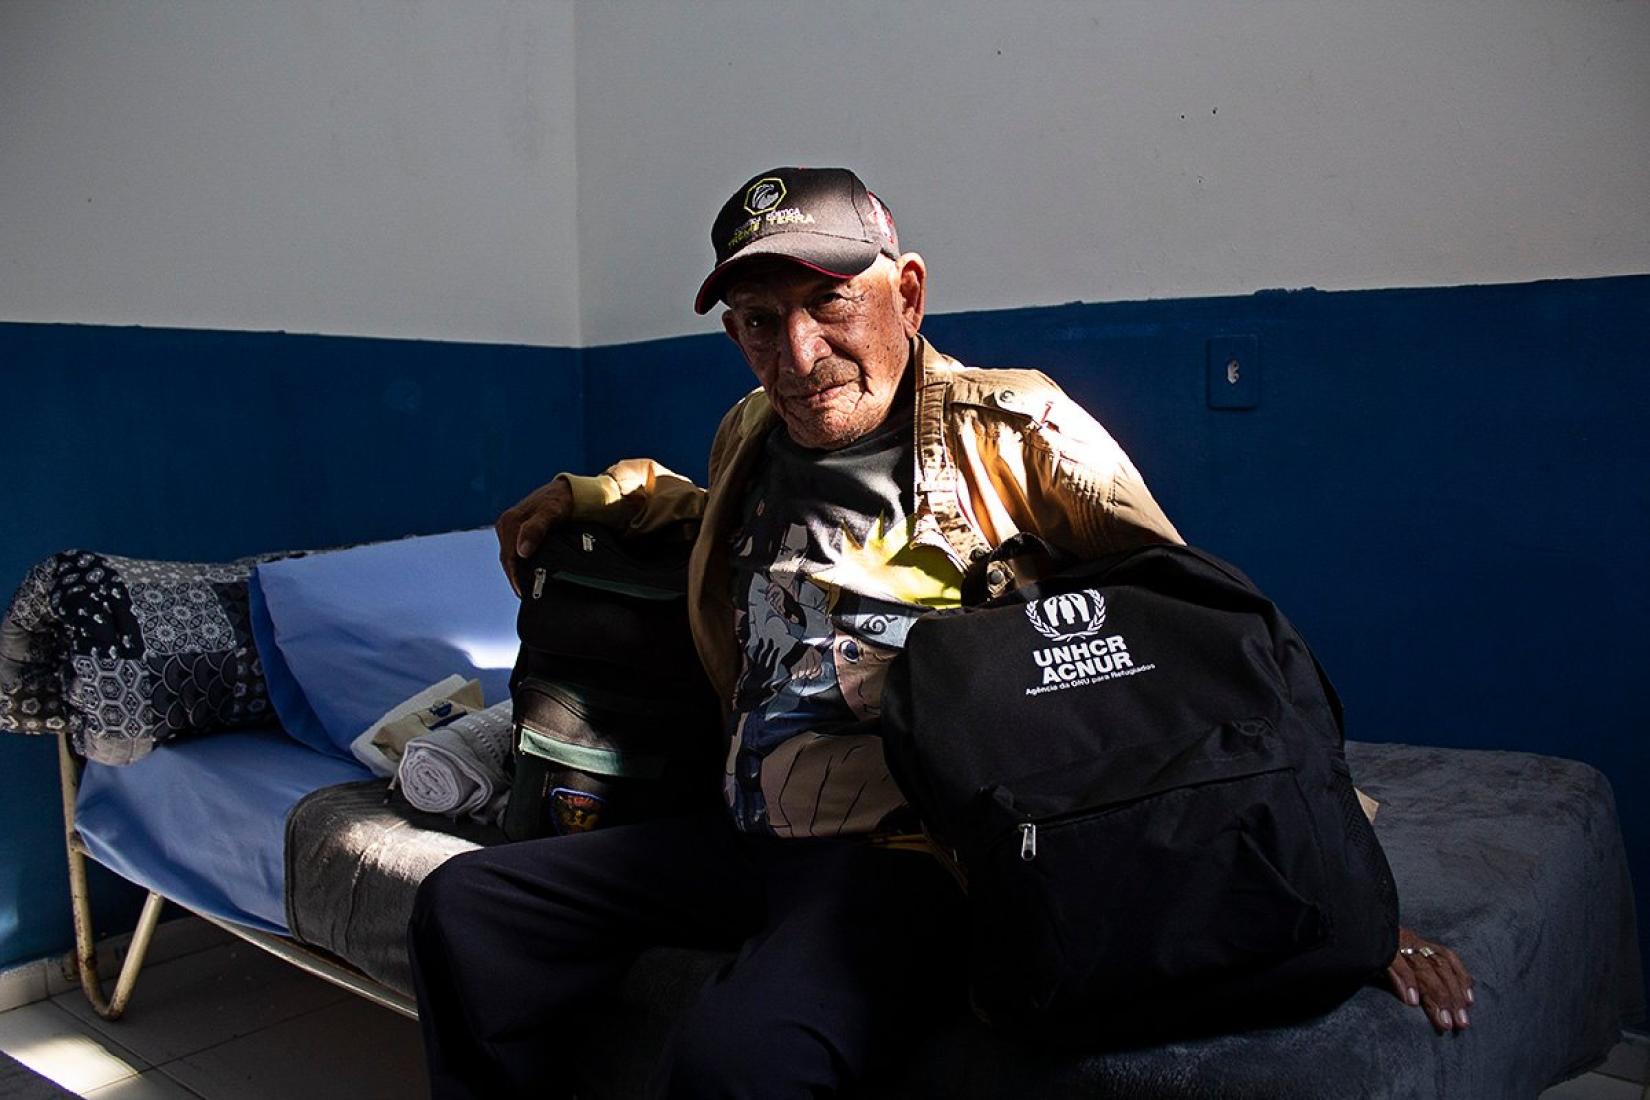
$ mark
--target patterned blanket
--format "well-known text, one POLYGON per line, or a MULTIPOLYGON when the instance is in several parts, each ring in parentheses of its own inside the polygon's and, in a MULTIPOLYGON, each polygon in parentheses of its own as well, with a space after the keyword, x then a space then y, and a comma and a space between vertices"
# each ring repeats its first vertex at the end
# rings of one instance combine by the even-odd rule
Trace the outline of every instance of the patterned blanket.
POLYGON ((269 554, 223 563, 163 563, 68 549, 39 562, 26 575, 0 625, 0 732, 69 733, 73 748, 90 761, 119 765, 141 759, 157 744, 185 734, 274 722, 251 630, 247 590, 251 569, 260 563, 297 554, 269 554))

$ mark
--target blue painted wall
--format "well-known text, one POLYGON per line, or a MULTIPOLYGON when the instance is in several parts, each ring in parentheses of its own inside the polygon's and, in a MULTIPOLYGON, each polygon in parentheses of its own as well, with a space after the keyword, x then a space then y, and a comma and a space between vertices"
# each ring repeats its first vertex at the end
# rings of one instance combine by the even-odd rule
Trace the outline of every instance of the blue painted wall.
MULTIPOLYGON (((1268 292, 1246 297, 1060 306, 933 317, 924 329, 939 348, 977 365, 1037 367, 1052 375, 1119 437, 1186 538, 1240 565, 1286 609, 1326 664, 1346 700, 1350 735, 1358 739, 1535 751, 1583 760, 1605 771, 1614 785, 1634 872, 1646 959, 1650 960, 1650 820, 1640 793, 1650 771, 1650 713, 1642 694, 1650 647, 1650 276, 1498 286, 1356 292, 1268 292), (1254 334, 1261 346, 1261 400, 1253 411, 1212 411, 1206 401, 1206 340, 1220 334, 1254 334)), ((699 479, 719 411, 754 382, 724 336, 708 335, 587 351, 587 433, 592 467, 632 454, 652 454, 699 479)))
MULTIPOLYGON (((0 323, 0 386, 6 412, 0 431, 0 598, 7 598, 30 564, 56 550, 76 546, 146 557, 217 561, 263 550, 325 546, 481 525, 554 471, 583 463, 582 378, 575 350, 285 335, 0 323)), ((66 950, 71 940, 54 745, 45 739, 4 736, 0 746, 0 965, 66 950)), ((138 895, 94 867, 100 933, 128 928, 138 895)))
MULTIPOLYGON (((1043 368, 1102 419, 1130 452, 1187 538, 1241 565, 1288 610, 1338 681, 1354 738, 1549 752, 1593 763, 1613 780, 1643 913, 1650 917, 1650 823, 1636 792, 1650 771, 1650 720, 1636 690, 1650 661, 1650 435, 1650 276, 1503 286, 1357 292, 1271 292, 1235 298, 1079 305, 931 317, 925 329, 939 347, 973 364, 1043 368), (1258 336, 1263 380, 1257 409, 1219 412, 1206 407, 1205 342, 1221 333, 1258 336)), ((12 585, 33 559, 72 544, 143 555, 218 558, 283 546, 313 546, 483 523, 557 469, 596 469, 619 457, 647 453, 698 479, 719 414, 753 382, 731 345, 718 334, 569 351, 295 336, 0 325, 0 375, 10 415, 0 441, 6 525, 0 526, 0 586, 12 585)), ((64 949, 68 925, 49 744, 0 737, 0 963, 64 949)))

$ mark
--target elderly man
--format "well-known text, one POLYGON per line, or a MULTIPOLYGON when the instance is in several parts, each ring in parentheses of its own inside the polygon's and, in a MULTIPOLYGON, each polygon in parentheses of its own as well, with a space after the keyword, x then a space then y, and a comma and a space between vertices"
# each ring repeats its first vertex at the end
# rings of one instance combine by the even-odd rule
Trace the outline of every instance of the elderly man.
MULTIPOLYGON (((1017 583, 1010 567, 983 564, 992 548, 1021 530, 1083 557, 1179 538, 1133 465, 1104 429, 1039 372, 966 369, 921 337, 927 267, 919 254, 901 251, 888 208, 846 169, 776 168, 750 180, 725 203, 711 230, 717 263, 697 294, 698 313, 724 301, 723 325, 761 384, 724 417, 712 445, 708 491, 647 460, 622 461, 597 477, 560 476, 505 513, 496 525, 507 574, 553 524, 576 517, 645 529, 684 518, 702 519, 690 569, 694 641, 730 716, 723 813, 676 818, 467 853, 438 868, 420 891, 411 944, 435 1096, 554 1095, 580 1006, 615 983, 645 945, 715 945, 738 951, 681 1019, 654 1080, 661 1095, 775 1098, 831 1094, 909 1046, 916 1028, 960 1007, 958 888, 935 860, 907 843, 917 827, 888 773, 875 727, 886 664, 919 614, 959 603, 965 579, 993 595, 1017 583)), ((1393 987, 1412 1004, 1424 993, 1437 1027, 1465 1027, 1470 981, 1453 957, 1406 932, 1393 987)))

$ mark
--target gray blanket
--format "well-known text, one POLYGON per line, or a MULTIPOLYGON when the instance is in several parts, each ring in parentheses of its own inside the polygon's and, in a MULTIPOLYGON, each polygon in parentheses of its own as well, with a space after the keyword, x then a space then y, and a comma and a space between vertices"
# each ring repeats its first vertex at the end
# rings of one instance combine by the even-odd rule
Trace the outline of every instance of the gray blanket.
POLYGON ((506 839, 496 828, 418 811, 390 797, 387 780, 377 779, 321 788, 302 799, 288 814, 285 838, 285 903, 288 928, 296 938, 345 959, 372 978, 408 996, 412 995, 405 936, 417 887, 427 873, 454 854, 506 839))
MULTIPOLYGON (((1404 1006, 1384 988, 1366 988, 1326 1017, 1290 1027, 1083 1057, 1024 1049, 994 1035, 967 1018, 912 1022, 912 1056, 887 1079, 866 1084, 861 1097, 1235 1097, 1533 1097, 1549 1084, 1598 1062, 1618 1038, 1620 1024, 1645 1013, 1631 895, 1614 801, 1606 779, 1583 764, 1535 755, 1354 743, 1347 750, 1358 785, 1383 803, 1375 825, 1398 881, 1404 922, 1456 948, 1478 979, 1472 1029, 1458 1037, 1438 1038, 1418 1010, 1404 1006)), ((324 789, 296 806, 288 825, 288 916, 297 936, 342 956, 404 993, 410 985, 402 935, 418 879, 449 854, 492 838, 449 835, 451 823, 384 804, 382 783, 324 789)), ((637 1096, 671 1019, 722 961, 711 953, 659 949, 643 954, 612 1003, 592 1022, 581 1097, 637 1096)))

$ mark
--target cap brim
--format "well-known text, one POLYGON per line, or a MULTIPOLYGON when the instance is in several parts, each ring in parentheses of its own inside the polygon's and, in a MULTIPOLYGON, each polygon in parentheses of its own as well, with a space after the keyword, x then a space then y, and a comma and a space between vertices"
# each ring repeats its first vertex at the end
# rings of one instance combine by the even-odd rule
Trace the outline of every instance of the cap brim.
POLYGON ((774 258, 788 260, 825 275, 846 279, 862 273, 875 261, 881 250, 876 243, 802 231, 789 231, 753 241, 715 268, 704 281, 695 299, 694 309, 697 314, 706 314, 722 296, 722 290, 734 269, 753 260, 774 258))

